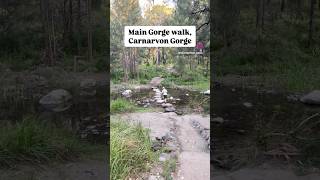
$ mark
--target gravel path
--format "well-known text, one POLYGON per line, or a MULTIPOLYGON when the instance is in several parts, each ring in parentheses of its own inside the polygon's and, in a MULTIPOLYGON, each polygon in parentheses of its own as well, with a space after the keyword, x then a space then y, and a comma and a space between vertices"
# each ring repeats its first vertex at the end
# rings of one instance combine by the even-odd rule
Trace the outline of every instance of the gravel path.
POLYGON ((152 112, 148 113, 132 113, 124 115, 122 118, 126 119, 132 122, 140 122, 145 128, 149 128, 151 131, 151 138, 154 139, 165 136, 168 133, 172 131, 178 140, 177 146, 179 146, 178 158, 177 167, 176 171, 173 176, 174 179, 195 180, 201 179, 202 180, 210 180, 210 156, 207 141, 200 134, 199 130, 194 127, 192 122, 195 121, 199 122, 203 128, 210 129, 210 124, 209 117, 203 117, 202 115, 194 114, 189 115, 179 116, 174 113, 169 113, 152 112))

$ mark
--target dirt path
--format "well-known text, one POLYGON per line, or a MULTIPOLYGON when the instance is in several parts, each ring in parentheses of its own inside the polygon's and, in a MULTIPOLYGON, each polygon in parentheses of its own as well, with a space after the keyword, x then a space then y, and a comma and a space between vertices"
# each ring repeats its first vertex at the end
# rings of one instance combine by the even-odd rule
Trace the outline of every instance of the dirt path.
POLYGON ((208 146, 208 144, 205 139, 201 136, 199 131, 193 126, 193 122, 197 122, 205 129, 209 130, 210 124, 209 117, 204 117, 200 115, 196 114, 187 115, 179 116, 174 113, 151 112, 149 113, 134 113, 123 115, 122 119, 123 118, 128 120, 132 122, 140 122, 145 128, 149 128, 151 131, 151 138, 154 139, 157 137, 161 137, 165 136, 168 132, 173 132, 177 138, 179 147, 177 169, 174 176, 173 175, 174 179, 195 180, 201 179, 202 180, 210 179, 210 156, 208 146))

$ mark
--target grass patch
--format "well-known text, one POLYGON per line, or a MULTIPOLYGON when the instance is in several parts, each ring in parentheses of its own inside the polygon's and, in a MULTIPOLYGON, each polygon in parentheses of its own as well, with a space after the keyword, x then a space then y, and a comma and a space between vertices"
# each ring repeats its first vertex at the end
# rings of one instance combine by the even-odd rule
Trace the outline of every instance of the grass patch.
POLYGON ((133 103, 128 100, 121 98, 117 98, 119 99, 113 100, 111 102, 111 107, 110 109, 111 113, 115 114, 118 113, 122 113, 139 112, 150 112, 159 111, 158 108, 150 107, 145 107, 147 108, 137 106, 133 104, 133 103))
POLYGON ((50 162, 53 160, 69 160, 80 156, 82 152, 86 152, 88 146, 84 145, 85 144, 79 142, 78 138, 73 134, 65 130, 55 128, 37 120, 33 118, 27 118, 22 121, 15 124, 10 124, 2 125, 0 129, 0 166, 9 167, 17 163, 22 162, 39 163, 50 162))
POLYGON ((111 140, 110 145, 111 151, 110 155, 111 159, 111 180, 126 179, 129 175, 133 176, 139 173, 146 171, 151 167, 151 163, 155 161, 156 155, 151 149, 152 143, 149 137, 149 131, 141 126, 141 124, 129 124, 121 120, 112 119, 110 127, 110 134, 111 140))
POLYGON ((176 159, 172 159, 168 160, 164 162, 162 176, 167 180, 173 180, 172 176, 171 175, 172 172, 175 172, 176 168, 176 159))
POLYGON ((119 99, 113 100, 111 101, 110 108, 111 113, 117 113, 132 112, 136 110, 137 108, 134 104, 127 100, 122 98, 117 98, 119 99))

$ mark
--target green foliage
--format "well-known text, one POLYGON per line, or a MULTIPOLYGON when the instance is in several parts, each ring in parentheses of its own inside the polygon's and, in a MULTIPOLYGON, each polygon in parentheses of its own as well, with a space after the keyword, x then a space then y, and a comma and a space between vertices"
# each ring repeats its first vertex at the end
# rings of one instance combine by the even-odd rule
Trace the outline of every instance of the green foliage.
POLYGON ((135 175, 149 169, 151 164, 155 159, 156 155, 151 149, 152 143, 149 137, 149 131, 145 129, 139 124, 127 124, 129 123, 118 119, 112 119, 110 126, 110 146, 111 150, 110 154, 111 160, 110 159, 111 167, 111 180, 126 179, 130 175, 135 175))
POLYGON ((174 173, 176 170, 176 159, 170 159, 164 162, 162 176, 167 180, 173 180, 172 175, 171 177, 171 173, 174 173))
POLYGON ((113 113, 117 113, 132 112, 137 109, 134 104, 133 104, 129 101, 125 99, 119 98, 115 100, 113 100, 111 101, 110 108, 110 112, 113 113))
POLYGON ((48 162, 52 160, 65 160, 77 157, 84 149, 84 145, 80 143, 75 136, 67 131, 51 127, 44 123, 39 121, 32 118, 27 118, 22 121, 17 123, 13 125, 8 124, 0 127, 0 166, 11 166, 19 162, 28 162, 35 163, 48 162))

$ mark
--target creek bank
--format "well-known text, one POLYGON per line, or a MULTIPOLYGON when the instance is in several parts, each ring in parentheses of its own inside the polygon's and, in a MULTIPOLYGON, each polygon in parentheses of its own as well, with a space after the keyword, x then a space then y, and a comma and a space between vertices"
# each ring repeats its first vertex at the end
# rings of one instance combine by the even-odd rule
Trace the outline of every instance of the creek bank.
MULTIPOLYGON (((212 174, 219 179, 241 178, 237 175, 233 176, 233 171, 239 172, 243 169, 262 163, 267 163, 275 159, 280 165, 290 161, 289 165, 295 166, 293 162, 300 162, 304 163, 303 154, 306 147, 306 142, 302 139, 312 139, 318 137, 319 127, 313 125, 319 122, 319 117, 315 115, 320 112, 320 106, 315 105, 311 106, 300 102, 302 95, 290 95, 278 92, 251 88, 247 89, 242 87, 230 86, 219 83, 215 88, 213 96, 214 101, 213 110, 211 117, 214 146, 212 149, 212 159, 211 164, 213 168, 212 174), (289 132, 295 132, 294 137, 290 136, 289 132), (233 149, 237 149, 236 153, 233 149)), ((276 172, 276 168, 269 171, 271 172, 276 172)), ((292 170, 286 170, 286 172, 290 171, 290 173, 294 174, 292 170)), ((269 178, 260 178, 264 180, 269 178)), ((295 179, 298 177, 294 175, 295 179)))
POLYGON ((69 129, 77 133, 79 138, 94 137, 105 143, 106 139, 107 129, 106 119, 108 119, 108 115, 105 110, 109 97, 106 96, 106 92, 109 90, 107 75, 106 73, 75 73, 67 72, 60 68, 54 67, 40 67, 31 71, 15 72, 8 71, 0 75, 0 81, 1 85, 0 90, 1 94, 0 99, 0 120, 4 119, 12 121, 19 121, 30 115, 37 117, 41 120, 51 122, 57 126, 69 129))

